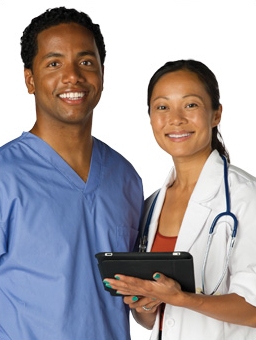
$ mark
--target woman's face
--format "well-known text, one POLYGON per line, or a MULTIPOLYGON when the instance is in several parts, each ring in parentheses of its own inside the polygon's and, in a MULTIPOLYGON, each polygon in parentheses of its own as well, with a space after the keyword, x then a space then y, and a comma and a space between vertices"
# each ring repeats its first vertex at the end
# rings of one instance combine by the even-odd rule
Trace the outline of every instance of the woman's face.
POLYGON ((162 76, 155 85, 152 94, 150 101, 150 119, 154 135, 160 147, 175 158, 180 157, 188 157, 202 155, 208 157, 211 151, 212 128, 220 123, 222 107, 220 106, 218 110, 213 110, 212 107, 211 99, 203 84, 195 73, 185 70, 173 71, 162 76))

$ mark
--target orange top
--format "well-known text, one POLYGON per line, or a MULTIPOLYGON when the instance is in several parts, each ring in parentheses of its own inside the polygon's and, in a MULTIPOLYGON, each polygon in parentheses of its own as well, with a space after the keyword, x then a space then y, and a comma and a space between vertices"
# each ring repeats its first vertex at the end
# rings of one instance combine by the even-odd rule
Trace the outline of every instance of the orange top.
POLYGON ((161 235, 157 230, 151 251, 152 252, 172 252, 174 251, 177 238, 177 236, 170 237, 161 235))

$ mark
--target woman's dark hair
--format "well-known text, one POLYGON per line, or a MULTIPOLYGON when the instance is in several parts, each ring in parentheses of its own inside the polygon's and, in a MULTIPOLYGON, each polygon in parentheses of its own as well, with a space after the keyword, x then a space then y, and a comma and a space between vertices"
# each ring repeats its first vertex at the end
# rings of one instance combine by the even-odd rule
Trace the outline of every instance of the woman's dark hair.
POLYGON ((57 8, 49 9, 43 13, 31 21, 30 25, 26 27, 21 38, 21 57, 25 68, 32 69, 33 61, 38 51, 37 37, 40 32, 53 26, 65 23, 76 23, 80 25, 85 27, 92 32, 99 52, 101 63, 103 66, 105 61, 106 53, 104 39, 100 30, 100 26, 98 24, 94 24, 89 16, 83 12, 79 12, 74 9, 68 9, 64 7, 57 8))
MULTIPOLYGON (((173 72, 180 70, 187 70, 196 74, 204 86, 211 99, 212 107, 213 110, 217 110, 221 104, 220 103, 220 96, 218 83, 216 78, 213 72, 205 65, 201 62, 191 59, 186 60, 180 60, 167 62, 154 73, 150 80, 148 87, 147 101, 148 107, 148 113, 150 113, 150 102, 152 94, 154 87, 160 78, 164 75, 168 73, 173 72)), ((219 154, 225 156, 230 163, 229 154, 225 146, 223 139, 217 125, 212 130, 212 140, 211 145, 213 150, 218 150, 219 154)))

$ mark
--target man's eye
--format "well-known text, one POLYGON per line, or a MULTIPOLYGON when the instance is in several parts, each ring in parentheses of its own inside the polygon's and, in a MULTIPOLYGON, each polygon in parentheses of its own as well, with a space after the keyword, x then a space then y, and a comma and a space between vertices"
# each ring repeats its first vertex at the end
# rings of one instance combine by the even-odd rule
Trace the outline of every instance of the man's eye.
POLYGON ((81 62, 81 64, 87 66, 91 66, 92 64, 92 62, 87 60, 85 60, 81 62))
POLYGON ((54 67, 58 66, 58 62, 52 62, 47 66, 50 67, 54 67))

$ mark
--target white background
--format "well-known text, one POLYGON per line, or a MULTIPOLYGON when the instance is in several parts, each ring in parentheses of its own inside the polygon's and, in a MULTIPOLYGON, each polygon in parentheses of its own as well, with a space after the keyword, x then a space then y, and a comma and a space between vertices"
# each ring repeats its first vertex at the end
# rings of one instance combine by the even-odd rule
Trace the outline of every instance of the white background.
MULTIPOLYGON (((23 66, 20 56, 20 38, 24 29, 32 19, 51 7, 64 6, 87 12, 94 22, 100 24, 105 41, 107 51, 103 97, 94 112, 93 134, 117 150, 130 160, 143 179, 145 197, 161 186, 172 164, 170 156, 160 149, 154 139, 149 122, 146 101, 147 85, 152 74, 167 61, 171 60, 192 58, 204 62, 215 74, 218 79, 223 107, 221 130, 225 143, 230 153, 232 163, 255 175, 256 171, 255 153, 256 77, 256 0, 131 0, 127 1, 113 0, 46 0, 42 1, 20 0, 13 1, 0 0, 0 37, 1 45, 0 62, 1 68, 0 89, 2 105, 0 116, 0 146, 31 128, 35 121, 34 98, 27 93, 23 77, 23 66)), ((131 321, 132 340, 147 339, 150 333, 131 321)))

